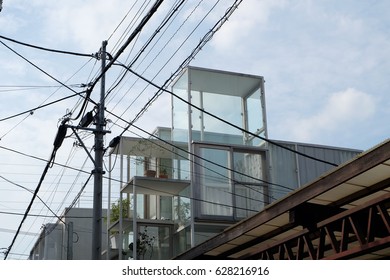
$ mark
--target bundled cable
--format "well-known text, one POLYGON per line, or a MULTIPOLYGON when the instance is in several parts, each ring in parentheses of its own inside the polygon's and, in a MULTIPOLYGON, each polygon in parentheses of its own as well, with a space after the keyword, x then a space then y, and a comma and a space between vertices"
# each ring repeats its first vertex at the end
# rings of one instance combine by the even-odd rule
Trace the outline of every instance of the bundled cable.
POLYGON ((37 186, 33 194, 33 196, 28 206, 27 207, 22 219, 14 236, 10 246, 6 249, 4 260, 6 260, 16 240, 16 239, 20 232, 22 226, 28 215, 35 200, 35 199, 38 195, 38 193, 43 182, 50 167, 51 168, 52 167, 55 157, 57 151, 61 146, 66 135, 66 123, 69 119, 64 119, 59 127, 56 137, 53 144, 53 150, 49 160, 46 165, 37 186))

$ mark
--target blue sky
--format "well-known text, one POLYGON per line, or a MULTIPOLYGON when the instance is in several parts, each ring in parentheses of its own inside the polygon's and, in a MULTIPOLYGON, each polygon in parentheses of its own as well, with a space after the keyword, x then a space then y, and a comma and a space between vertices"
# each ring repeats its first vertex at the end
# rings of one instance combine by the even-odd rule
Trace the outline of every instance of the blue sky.
MULTIPOLYGON (((244 0, 230 18, 195 58, 190 65, 264 76, 269 137, 275 139, 331 145, 366 150, 388 138, 390 130, 388 123, 390 116, 390 85, 388 76, 390 68, 390 2, 385 0, 350 1, 270 0, 244 0)), ((113 32, 132 5, 119 0, 108 1, 47 1, 5 0, 0 15, 0 35, 28 43, 50 48, 85 53, 94 53, 98 51, 103 40, 109 39, 108 51, 114 53, 123 41, 121 36, 136 15, 131 11, 118 29, 113 32)), ((69 90, 53 88, 57 83, 24 61, 4 46, 0 44, 0 119, 7 117, 72 94, 69 90), (18 89, 8 86, 32 86, 41 86, 35 89, 18 89)), ((220 18, 233 1, 221 1, 167 65, 163 67, 166 60, 212 6, 214 1, 204 1, 194 10, 197 1, 191 1, 183 7, 173 26, 179 27, 181 22, 186 22, 176 34, 173 27, 162 37, 156 49, 142 62, 134 66, 148 78, 162 84, 196 45, 200 39, 220 18)), ((77 111, 78 98, 73 98, 27 115, 0 122, 0 146, 45 159, 49 157, 59 121, 69 110, 77 111)), ((98 70, 100 62, 81 58, 38 51, 2 40, 6 44, 64 83, 71 85, 90 82, 98 70)), ((4 150, 0 150, 0 175, 34 190, 45 163, 4 150)), ((86 176, 81 174, 78 182, 65 178, 74 178, 75 174, 60 169, 49 172, 41 197, 59 212, 72 201, 86 176)), ((137 99, 133 98, 146 87, 140 81, 132 86, 134 77, 126 77, 123 86, 118 87, 108 101, 109 109, 129 120, 139 111, 155 91, 150 87, 137 99)), ((23 213, 32 195, 0 179, 0 211, 23 213)), ((163 94, 136 123, 151 132, 155 126, 170 126, 170 97, 163 94)), ((131 58, 152 33, 174 1, 167 1, 142 32, 136 43, 118 59, 123 62, 131 58)), ((85 151, 73 147, 73 141, 66 141, 57 156, 59 162, 81 167, 85 159, 85 151)), ((7 247, 20 220, 19 216, 0 214, 0 248, 7 247)), ((18 240, 15 253, 28 254, 35 236, 25 235, 18 240)), ((34 218, 27 221, 22 231, 37 234, 42 224, 54 220, 34 218)), ((124 125, 111 116, 113 122, 111 134, 105 140, 110 141, 124 125)), ((122 69, 115 68, 108 74, 109 88, 122 69)), ((44 214, 48 211, 37 202, 33 209, 34 214, 44 214)), ((91 192, 86 190, 84 202, 88 205, 91 192)), ((84 168, 89 171, 92 167, 89 161, 84 168)), ((96 89, 94 93, 95 101, 99 93, 96 89)), ((84 135, 89 144, 91 139, 84 135)))

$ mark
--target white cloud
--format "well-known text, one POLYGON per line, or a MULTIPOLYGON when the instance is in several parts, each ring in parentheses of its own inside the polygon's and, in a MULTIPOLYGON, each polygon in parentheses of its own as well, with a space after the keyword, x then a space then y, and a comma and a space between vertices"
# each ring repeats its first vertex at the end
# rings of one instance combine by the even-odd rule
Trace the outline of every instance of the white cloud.
POLYGON ((245 45, 250 41, 249 38, 253 36, 258 36, 254 32, 265 28, 271 12, 273 9, 282 7, 286 1, 282 0, 268 1, 246 0, 238 7, 238 9, 233 15, 217 33, 211 42, 211 45, 216 49, 225 51, 237 49, 240 45, 245 45))
POLYGON ((347 88, 349 89, 332 94, 325 102, 323 107, 318 109, 317 113, 307 117, 301 117, 294 120, 290 121, 288 125, 292 134, 293 138, 299 141, 318 141, 321 136, 342 134, 347 133, 352 130, 361 128, 360 124, 366 121, 375 113, 376 107, 376 103, 373 97, 366 93, 357 90, 353 88, 347 88))
POLYGON ((102 40, 108 37, 113 29, 120 21, 125 12, 121 3, 121 1, 112 1, 108 2, 100 0, 94 2, 92 6, 90 1, 87 2, 77 3, 77 5, 62 3, 59 9, 52 5, 51 7, 45 9, 46 24, 47 32, 51 38, 55 38, 51 35, 56 34, 56 39, 58 43, 63 44, 68 42, 79 45, 81 50, 88 51, 93 51, 100 45, 102 40))

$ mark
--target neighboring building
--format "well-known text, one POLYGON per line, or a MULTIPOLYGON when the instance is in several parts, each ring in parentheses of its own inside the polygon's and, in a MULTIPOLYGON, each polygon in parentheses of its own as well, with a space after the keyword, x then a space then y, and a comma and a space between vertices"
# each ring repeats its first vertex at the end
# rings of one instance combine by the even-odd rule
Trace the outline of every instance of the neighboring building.
POLYGON ((108 174, 111 178, 108 189, 109 205, 107 215, 110 219, 107 230, 107 240, 108 250, 104 252, 104 259, 170 259, 207 240, 234 224, 256 214, 269 204, 285 196, 290 192, 313 180, 335 167, 330 163, 338 165, 351 159, 361 152, 356 150, 272 140, 267 139, 267 128, 263 77, 192 67, 188 67, 172 85, 172 128, 157 128, 150 139, 127 137, 119 137, 111 145, 109 171, 115 166, 120 168, 108 174), (119 202, 111 200, 119 196, 119 202), (114 209, 110 209, 114 202, 114 209))
MULTIPOLYGON (((63 215, 61 217, 61 221, 57 221, 57 223, 49 223, 44 226, 39 237, 30 253, 29 260, 65 260, 69 259, 78 260, 90 260, 92 252, 92 244, 91 240, 92 232, 92 209, 86 208, 66 208, 63 215)), ((103 239, 106 235, 105 225, 101 232, 103 232, 103 239)), ((105 244, 103 244, 103 248, 106 249, 105 244)))

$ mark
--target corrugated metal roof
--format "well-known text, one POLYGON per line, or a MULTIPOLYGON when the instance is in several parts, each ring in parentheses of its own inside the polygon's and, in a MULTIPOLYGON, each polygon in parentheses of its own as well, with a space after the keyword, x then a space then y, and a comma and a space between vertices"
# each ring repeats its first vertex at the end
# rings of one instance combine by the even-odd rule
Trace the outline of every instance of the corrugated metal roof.
POLYGON ((261 258, 265 256, 260 254, 270 253, 270 248, 279 246, 279 256, 302 256, 314 258, 315 251, 318 258, 344 258, 373 259, 390 257, 390 220, 389 216, 390 200, 390 140, 387 141, 361 154, 352 160, 330 171, 313 182, 295 191, 283 199, 270 205, 257 214, 228 228, 216 236, 178 256, 177 259, 215 258, 219 259, 256 258, 261 258), (303 212, 297 218, 301 219, 303 223, 292 223, 291 214, 299 208, 307 205, 308 209, 319 209, 324 206, 328 210, 336 210, 333 214, 323 212, 324 217, 314 220, 314 216, 321 214, 309 211, 303 212), (314 238, 309 236, 324 230, 329 230, 328 225, 344 227, 328 234, 327 240, 311 242, 314 238), (367 228, 353 220, 356 213, 360 214, 363 221, 368 220, 367 228), (369 232, 373 223, 382 225, 376 229, 378 236, 369 232), (351 246, 345 250, 331 247, 342 245, 351 246), (296 248, 286 246, 287 241, 295 242, 296 248), (367 246, 359 246, 360 239, 366 239, 367 246), (316 221, 310 227, 304 224, 316 221), (328 250, 321 248, 326 246, 328 250), (347 232, 346 226, 350 227, 347 232))

